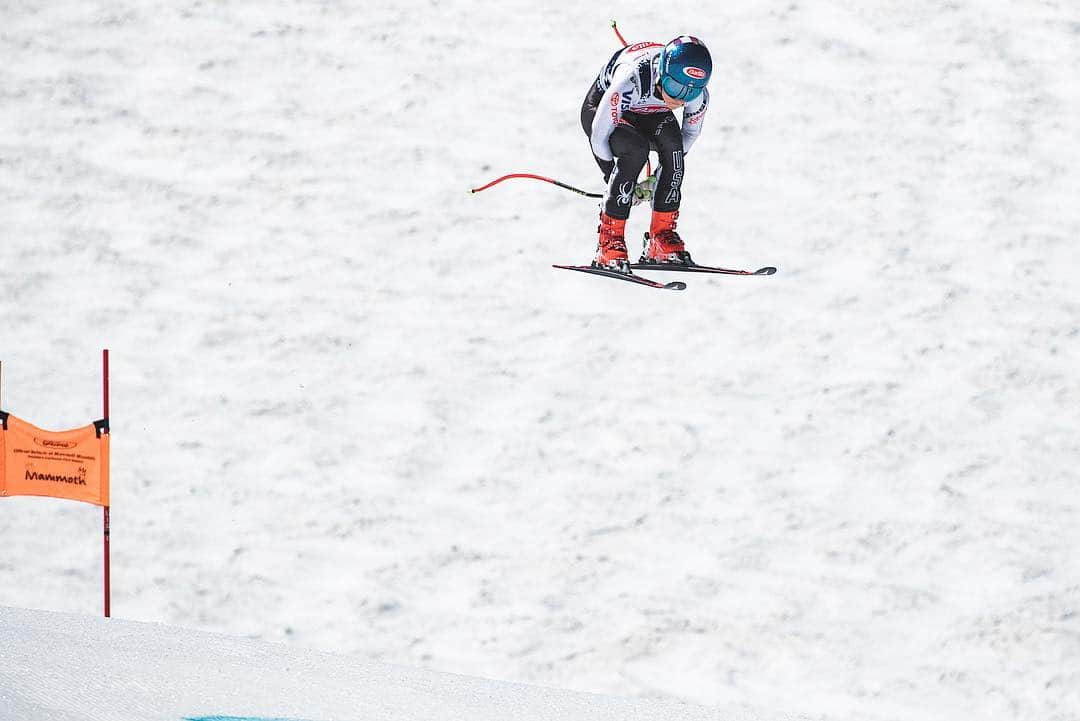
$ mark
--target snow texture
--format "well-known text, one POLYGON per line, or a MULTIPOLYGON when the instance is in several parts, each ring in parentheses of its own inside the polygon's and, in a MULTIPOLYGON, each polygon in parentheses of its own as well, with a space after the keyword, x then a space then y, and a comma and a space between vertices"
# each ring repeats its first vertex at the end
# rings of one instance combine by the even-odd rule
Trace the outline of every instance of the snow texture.
POLYGON ((606 721, 729 721, 718 712, 665 701, 612 698, 371 663, 325 653, 162 626, 0 607, 0 718, 45 721, 323 721, 335 720, 392 721, 504 721, 508 719, 606 721))
MULTIPOLYGON (((661 292, 549 268, 592 258, 596 203, 536 181, 515 180, 471 197, 465 191, 506 172, 534 171, 594 190, 601 184, 577 115, 589 82, 616 47, 608 12, 544 3, 283 1, 93 2, 0 0, 0 335, 4 409, 46 428, 76 427, 100 415, 99 349, 112 349, 114 615, 422 668, 613 695, 683 700, 756 717, 875 721, 1080 720, 1080 56, 1080 8, 1075 3, 995 0, 831 2, 624 3, 616 15, 628 41, 695 34, 711 46, 716 70, 709 117, 687 162, 680 230, 698 261, 781 271, 769 278, 689 278, 686 292, 661 292)), ((100 608, 100 511, 68 502, 21 498, 0 500, 0 604, 90 614, 100 608)), ((631 253, 648 221, 642 206, 630 217, 631 253)))

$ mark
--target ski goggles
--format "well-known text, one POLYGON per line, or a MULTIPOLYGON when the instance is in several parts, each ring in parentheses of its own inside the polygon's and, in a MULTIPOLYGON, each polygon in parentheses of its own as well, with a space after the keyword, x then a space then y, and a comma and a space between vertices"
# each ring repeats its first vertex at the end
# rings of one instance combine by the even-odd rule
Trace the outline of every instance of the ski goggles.
POLYGON ((678 82, 668 75, 661 78, 661 87, 668 96, 674 99, 686 102, 692 101, 700 95, 704 88, 687 85, 678 82))

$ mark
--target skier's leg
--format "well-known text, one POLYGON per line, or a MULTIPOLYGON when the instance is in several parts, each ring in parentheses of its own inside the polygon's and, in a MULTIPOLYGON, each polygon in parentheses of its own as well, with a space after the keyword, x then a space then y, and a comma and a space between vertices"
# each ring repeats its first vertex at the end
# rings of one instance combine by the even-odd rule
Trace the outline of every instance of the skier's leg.
POLYGON ((681 130, 673 114, 668 113, 661 117, 653 135, 653 141, 659 156, 658 179, 653 198, 653 210, 648 237, 643 253, 642 261, 674 263, 692 262, 676 229, 676 222, 678 218, 684 169, 684 157, 681 130))
POLYGON ((681 129, 675 116, 670 113, 665 113, 657 126, 653 138, 659 157, 657 185, 654 194, 653 207, 655 211, 670 213, 678 210, 681 202, 681 188, 684 171, 684 158, 681 129))
MULTIPOLYGON (((625 225, 632 203, 634 185, 637 177, 648 158, 649 140, 625 120, 616 127, 608 141, 615 159, 608 161, 593 155, 608 186, 608 191, 602 207, 598 229, 598 246, 593 265, 629 273, 629 261, 624 239, 625 225)), ((587 138, 591 138, 593 123, 601 94, 594 86, 586 97, 581 110, 581 124, 587 138)))
POLYGON ((614 167, 608 177, 608 186, 604 203, 605 212, 613 218, 624 219, 629 217, 633 199, 633 191, 638 177, 648 158, 649 141, 641 132, 628 123, 620 123, 613 132, 609 140, 610 147, 615 158, 614 167))
POLYGON ((628 124, 620 124, 611 135, 609 142, 615 158, 600 218, 597 253, 593 264, 629 273, 629 260, 625 242, 625 225, 632 205, 635 182, 648 156, 648 140, 636 129, 628 124))

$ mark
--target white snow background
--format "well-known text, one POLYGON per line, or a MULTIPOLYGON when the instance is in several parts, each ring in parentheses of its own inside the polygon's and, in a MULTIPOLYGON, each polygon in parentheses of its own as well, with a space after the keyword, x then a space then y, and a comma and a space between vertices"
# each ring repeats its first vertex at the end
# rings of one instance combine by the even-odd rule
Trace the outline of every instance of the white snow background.
MULTIPOLYGON (((410 666, 606 694, 683 700, 762 718, 906 720, 1080 720, 1080 4, 1030 1, 629 3, 601 9, 526 2, 27 2, 0 0, 0 350, 4 409, 46 428, 72 428, 100 416, 100 348, 112 349, 113 615, 410 666), (686 292, 661 292, 549 268, 552 262, 588 262, 595 244, 596 202, 538 182, 516 180, 471 197, 465 191, 506 172, 533 171, 596 191, 601 184, 577 115, 590 81, 617 46, 607 20, 614 15, 629 41, 693 33, 709 43, 716 69, 704 132, 688 157, 680 230, 698 261, 741 267, 780 266, 773 278, 689 278, 686 292)), ((17 497, 0 501, 0 605, 100 614, 100 510, 69 502, 17 497)), ((632 253, 648 220, 642 206, 630 218, 632 253)))
POLYGON ((386 664, 378 664, 304 648, 211 634, 155 624, 0 607, 0 719, 7 721, 405 721, 505 721, 512 718, 533 721, 752 721, 749 717, 658 699, 619 698, 474 678, 386 664))

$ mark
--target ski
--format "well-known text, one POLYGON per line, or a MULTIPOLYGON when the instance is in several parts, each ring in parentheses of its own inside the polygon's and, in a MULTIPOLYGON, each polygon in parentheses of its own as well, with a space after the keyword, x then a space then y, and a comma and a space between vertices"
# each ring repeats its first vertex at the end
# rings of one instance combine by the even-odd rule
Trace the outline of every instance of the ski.
POLYGON ((637 284, 659 289, 680 290, 686 289, 686 283, 677 281, 662 283, 640 276, 629 273, 623 273, 618 271, 595 267, 590 265, 581 266, 573 265, 562 265, 554 264, 553 268, 572 270, 630 282, 637 284))
POLYGON ((754 271, 722 268, 720 267, 700 265, 695 263, 684 264, 678 263, 648 263, 638 262, 631 264, 631 268, 635 270, 692 272, 703 273, 749 276, 771 275, 777 273, 777 268, 770 266, 760 268, 754 271))

